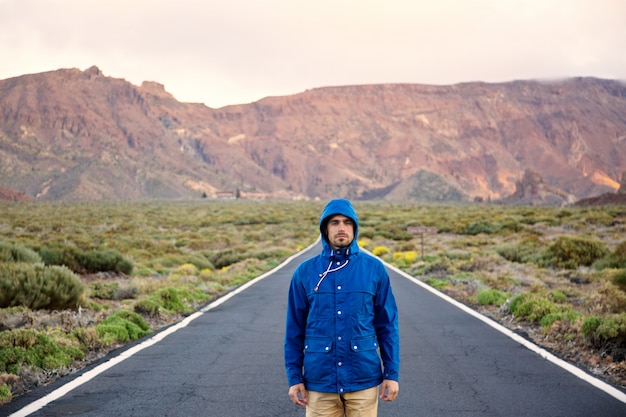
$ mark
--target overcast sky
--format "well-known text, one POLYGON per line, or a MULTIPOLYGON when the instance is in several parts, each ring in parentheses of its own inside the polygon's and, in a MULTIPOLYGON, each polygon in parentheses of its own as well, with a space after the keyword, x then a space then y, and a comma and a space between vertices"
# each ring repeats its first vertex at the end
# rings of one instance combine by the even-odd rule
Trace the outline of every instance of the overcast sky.
POLYGON ((254 102, 264 97, 295 94, 311 88, 342 85, 392 83, 413 83, 446 85, 469 81, 503 82, 518 79, 547 79, 584 76, 626 80, 626 0, 168 0, 0 0, 0 79, 63 68, 86 69, 95 64, 108 76, 125 79, 138 86, 145 80, 159 82, 180 101, 204 103, 211 107, 254 102))

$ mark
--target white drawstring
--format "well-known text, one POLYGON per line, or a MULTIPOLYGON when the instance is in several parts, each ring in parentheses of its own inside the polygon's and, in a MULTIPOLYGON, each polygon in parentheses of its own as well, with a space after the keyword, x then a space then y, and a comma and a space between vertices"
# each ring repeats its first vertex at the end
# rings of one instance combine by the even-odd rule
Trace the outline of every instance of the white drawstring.
POLYGON ((321 284, 324 279, 329 273, 337 271, 341 269, 347 265, 349 261, 350 260, 346 260, 343 264, 336 268, 332 269, 331 268, 333 261, 331 260, 326 271, 319 275, 320 279, 314 289, 315 292, 317 292, 321 284))

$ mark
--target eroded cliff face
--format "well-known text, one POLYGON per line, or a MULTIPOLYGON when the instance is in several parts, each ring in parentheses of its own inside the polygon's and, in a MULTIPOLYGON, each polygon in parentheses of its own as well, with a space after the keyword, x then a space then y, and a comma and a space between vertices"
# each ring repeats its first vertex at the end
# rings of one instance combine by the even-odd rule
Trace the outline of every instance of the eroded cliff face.
POLYGON ((621 82, 583 78, 549 82, 521 81, 499 84, 471 83, 451 86, 401 85, 371 85, 319 88, 284 97, 269 97, 255 103, 212 109, 200 104, 180 103, 156 82, 135 86, 123 80, 107 77, 96 66, 84 71, 69 69, 0 80, 0 184, 41 200, 86 200, 217 196, 238 191, 243 196, 294 198, 326 198, 337 197, 436 201, 488 199, 494 200, 515 196, 552 204, 552 194, 567 201, 619 190, 621 173, 626 170, 626 86, 621 82), (524 173, 534 172, 542 178, 535 192, 520 194, 520 185, 527 188, 524 173))
POLYGON ((622 174, 620 184, 620 186, 617 192, 617 194, 624 195, 626 195, 626 172, 625 170, 622 174))

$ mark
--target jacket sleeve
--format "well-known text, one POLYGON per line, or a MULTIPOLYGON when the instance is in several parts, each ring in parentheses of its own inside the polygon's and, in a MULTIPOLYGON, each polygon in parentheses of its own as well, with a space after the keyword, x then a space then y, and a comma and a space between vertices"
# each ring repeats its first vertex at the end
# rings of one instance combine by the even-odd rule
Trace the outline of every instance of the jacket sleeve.
POLYGON ((384 379, 399 381, 400 353, 400 343, 398 321, 398 313, 395 298, 392 291, 388 274, 382 263, 379 266, 379 275, 380 279, 376 296, 374 325, 379 343, 383 368, 383 373, 384 379))
POLYGON ((302 372, 304 353, 304 342, 308 312, 308 301, 306 296, 306 292, 299 278, 301 273, 301 268, 297 268, 292 278, 288 294, 286 318, 286 328, 284 346, 284 355, 285 365, 289 386, 304 382, 302 372))

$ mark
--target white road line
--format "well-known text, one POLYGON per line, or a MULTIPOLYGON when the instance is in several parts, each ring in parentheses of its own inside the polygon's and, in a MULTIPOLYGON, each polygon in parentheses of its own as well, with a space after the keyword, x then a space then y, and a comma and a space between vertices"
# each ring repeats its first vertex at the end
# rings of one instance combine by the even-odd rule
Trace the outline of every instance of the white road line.
POLYGON ((190 315, 176 324, 171 326, 148 339, 124 351, 118 355, 79 376, 66 384, 8 416, 11 417, 25 417, 41 409, 50 403, 62 397, 71 391, 84 384, 107 370, 129 358, 139 352, 157 343, 166 337, 185 327, 194 320, 200 317, 205 313, 213 309, 261 280, 274 273, 288 264, 303 252, 308 250, 316 244, 317 242, 312 245, 286 259, 285 261, 273 269, 242 285, 233 291, 206 306, 197 312, 190 315))
POLYGON ((385 265, 407 279, 411 281, 437 296, 454 305, 460 309, 478 319, 549 361, 610 395, 620 401, 626 403, 626 394, 623 392, 599 379, 590 375, 579 368, 555 356, 549 352, 512 331, 493 320, 472 309, 435 289, 429 285, 419 280, 396 267, 385 262, 385 265))

